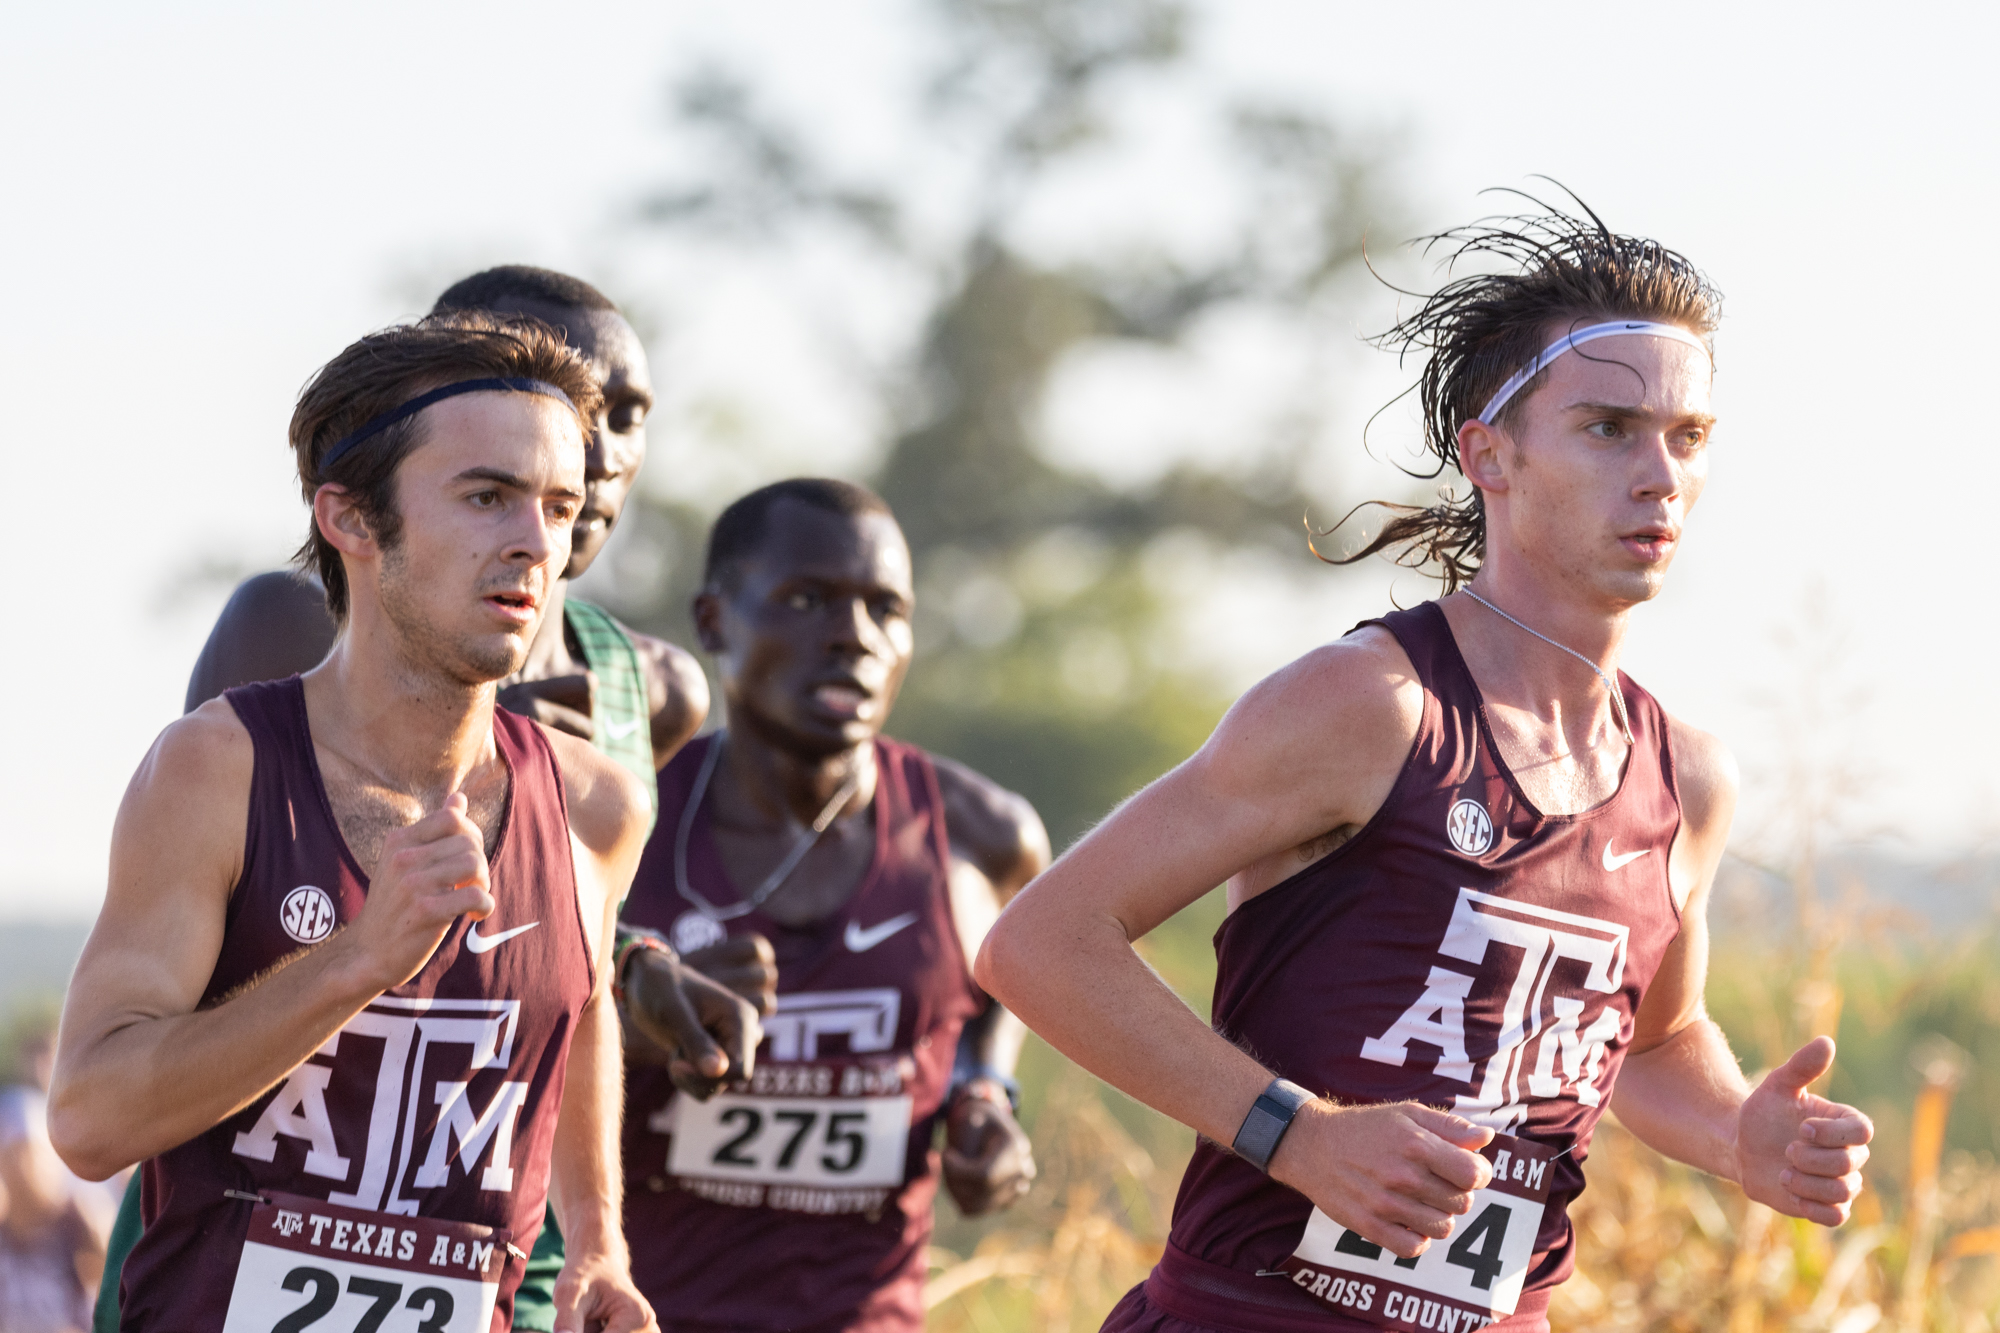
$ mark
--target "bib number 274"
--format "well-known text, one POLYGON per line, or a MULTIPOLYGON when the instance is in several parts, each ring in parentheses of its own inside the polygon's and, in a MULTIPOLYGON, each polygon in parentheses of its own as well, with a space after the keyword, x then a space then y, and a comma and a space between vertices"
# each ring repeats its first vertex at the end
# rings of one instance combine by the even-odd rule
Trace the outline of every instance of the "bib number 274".
POLYGON ((1344 1227, 1315 1208, 1296 1252, 1282 1265, 1300 1289, 1345 1314, 1393 1329, 1477 1330, 1515 1311, 1518 1304, 1547 1202, 1552 1151, 1534 1142, 1502 1135, 1482 1150, 1495 1166, 1490 1187, 1473 1193, 1471 1210, 1455 1224, 1450 1240, 1432 1243, 1419 1257, 1403 1259, 1344 1227))

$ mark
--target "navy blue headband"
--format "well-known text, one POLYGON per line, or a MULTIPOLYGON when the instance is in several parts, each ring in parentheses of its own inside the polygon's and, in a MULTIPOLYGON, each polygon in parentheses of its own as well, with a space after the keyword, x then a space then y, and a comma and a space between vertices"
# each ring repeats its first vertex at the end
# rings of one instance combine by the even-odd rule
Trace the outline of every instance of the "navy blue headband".
POLYGON ((350 450, 391 426, 444 399, 472 392, 505 391, 533 393, 557 399, 574 412, 574 404, 565 392, 555 385, 537 379, 517 377, 490 377, 459 382, 428 391, 391 411, 375 417, 333 445, 319 460, 317 472, 323 478, 331 467, 350 450))

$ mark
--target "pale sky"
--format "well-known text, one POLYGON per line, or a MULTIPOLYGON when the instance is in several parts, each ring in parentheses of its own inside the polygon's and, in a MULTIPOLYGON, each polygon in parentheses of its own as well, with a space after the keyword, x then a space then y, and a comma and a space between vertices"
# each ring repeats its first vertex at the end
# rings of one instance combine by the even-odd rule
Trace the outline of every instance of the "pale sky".
MULTIPOLYGON (((648 481, 714 492, 785 467, 861 467, 881 422, 792 315, 720 266, 659 258, 620 211, 685 157, 667 125, 668 77, 709 56, 736 63, 846 160, 889 164, 924 35, 910 1, 567 4, 517 4, 357 3, 333 10, 185 0, 176 6, 43 6, 13 14, 0 58, 0 240, 11 317, 0 324, 5 456, 12 474, 35 480, 13 548, 23 557, 0 689, 13 702, 0 768, 0 917, 87 917, 100 899, 111 819, 130 771, 179 707, 187 672, 223 591, 188 579, 205 563, 270 564, 286 555, 304 525, 282 438, 294 394, 310 372, 360 332, 420 309, 443 280, 510 259, 581 271, 659 324, 655 372, 668 391, 648 481), (698 406, 734 396, 765 407, 739 476, 689 443, 698 406)), ((1129 216, 1134 194, 1159 218, 1197 233, 1209 206, 1171 152, 1176 111, 1242 91, 1317 103, 1351 123, 1404 130, 1397 167, 1421 227, 1468 220, 1494 206, 1476 191, 1546 173, 1574 187, 1618 229, 1656 236, 1693 257, 1725 291, 1711 482, 1664 598, 1640 612, 1624 666, 1680 716, 1723 735, 1746 764, 1745 828, 1754 831, 1780 802, 1774 709, 1815 688, 1867 699, 1836 706, 1813 742, 1871 779, 1858 818, 1920 857, 1963 853, 1999 830, 2000 715, 1986 705, 1987 663, 2000 638, 1985 607, 1985 413, 1959 401, 1987 382, 1997 343, 1995 274, 1984 247, 2000 216, 2000 116, 1985 63, 2000 34, 1991 6, 1392 5, 1226 0, 1203 11, 1199 61, 1167 103, 1133 108, 1155 137, 1118 170, 1112 194, 1079 187, 1033 225, 1051 251, 1129 216), (1780 652, 1774 637, 1817 594, 1844 640, 1838 651, 1780 652)), ((1080 362, 1059 378, 1050 425, 1072 456, 1117 476, 1144 472, 1134 458, 1227 450, 1232 405, 1254 400, 1261 334, 1224 327, 1170 364, 1080 362), (1135 433, 1134 419, 1184 423, 1159 449, 1135 433), (1197 403, 1173 383, 1214 384, 1197 403)), ((1232 678, 1245 681, 1383 605, 1389 579, 1376 573, 1298 600, 1247 597, 1220 622, 1232 678)), ((1356 421, 1400 383, 1368 354, 1341 358, 1340 419, 1356 421)), ((1395 474, 1362 454, 1357 430, 1329 432, 1327 468, 1356 488, 1393 489, 1395 474)), ((886 288, 857 295, 859 338, 895 326, 910 294, 886 288)))

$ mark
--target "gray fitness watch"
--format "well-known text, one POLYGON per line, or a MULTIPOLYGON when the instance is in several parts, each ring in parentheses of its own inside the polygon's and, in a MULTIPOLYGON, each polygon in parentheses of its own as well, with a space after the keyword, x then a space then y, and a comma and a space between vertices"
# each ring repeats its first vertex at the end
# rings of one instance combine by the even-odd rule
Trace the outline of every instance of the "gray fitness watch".
POLYGON ((1268 1173, 1269 1162, 1300 1108, 1316 1098, 1304 1088, 1283 1078, 1276 1078, 1253 1103, 1234 1139, 1232 1150, 1259 1170, 1268 1173))

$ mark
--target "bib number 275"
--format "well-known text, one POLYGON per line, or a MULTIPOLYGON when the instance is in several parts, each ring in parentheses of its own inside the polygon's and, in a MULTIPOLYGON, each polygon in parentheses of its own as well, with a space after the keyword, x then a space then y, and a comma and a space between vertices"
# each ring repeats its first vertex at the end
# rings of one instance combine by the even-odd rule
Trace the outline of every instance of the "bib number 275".
POLYGON ((913 1104, 910 1097, 805 1098, 723 1094, 705 1103, 676 1098, 668 1166, 675 1176, 811 1186, 896 1186, 902 1183, 913 1104))

